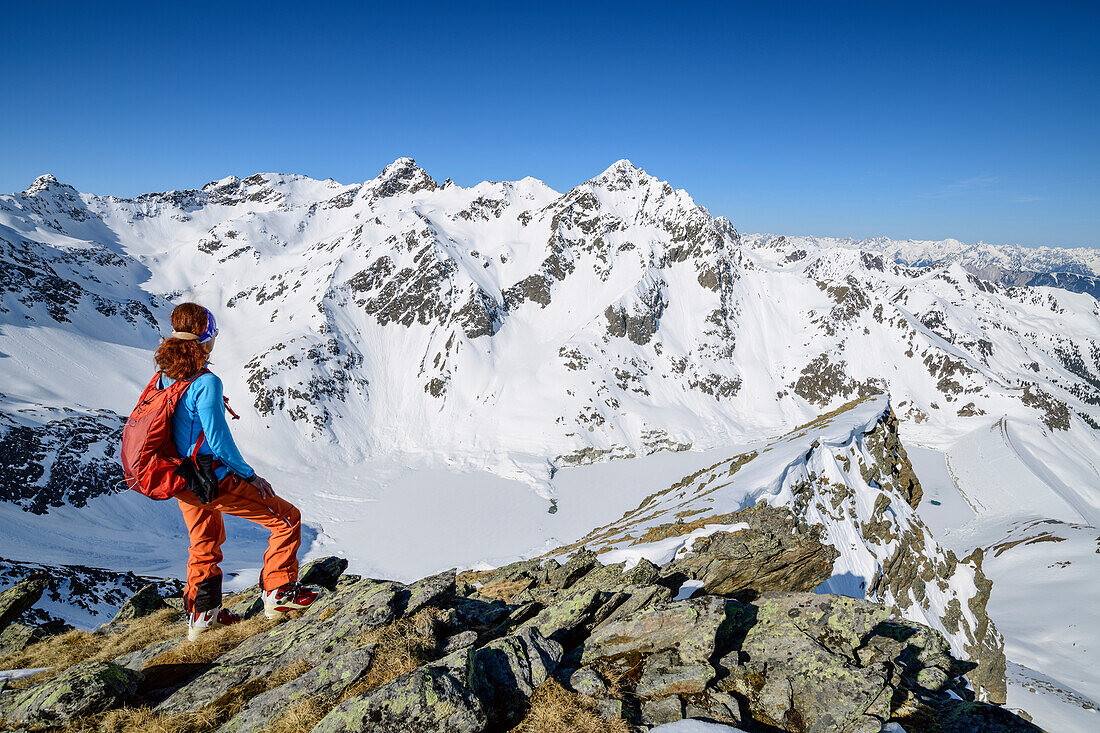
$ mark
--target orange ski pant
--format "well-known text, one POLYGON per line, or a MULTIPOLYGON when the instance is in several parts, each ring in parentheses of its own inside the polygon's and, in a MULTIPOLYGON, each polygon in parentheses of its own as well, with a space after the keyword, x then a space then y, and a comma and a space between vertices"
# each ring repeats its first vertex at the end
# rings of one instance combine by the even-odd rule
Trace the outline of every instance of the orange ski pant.
POLYGON ((204 611, 220 607, 222 576, 219 564, 223 557, 220 547, 225 539, 223 513, 239 517, 261 524, 271 532, 260 578, 261 589, 271 590, 297 580, 298 568, 297 552, 301 542, 301 514, 295 506, 281 497, 262 498, 255 487, 232 474, 219 483, 218 494, 211 502, 202 505, 191 491, 185 490, 176 495, 190 538, 185 605, 189 611, 204 611))

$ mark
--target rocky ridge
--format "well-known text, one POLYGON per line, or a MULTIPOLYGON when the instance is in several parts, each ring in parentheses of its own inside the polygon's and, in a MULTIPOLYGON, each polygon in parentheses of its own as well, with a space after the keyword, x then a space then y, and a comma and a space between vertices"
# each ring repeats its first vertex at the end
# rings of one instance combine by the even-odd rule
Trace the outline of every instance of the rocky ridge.
POLYGON ((633 562, 642 557, 668 565, 670 571, 710 592, 727 593, 766 571, 759 558, 797 558, 794 568, 824 567, 823 589, 884 603, 897 614, 933 627, 947 635, 956 656, 982 662, 972 677, 982 699, 1005 702, 1003 640, 986 612, 991 584, 982 571, 982 552, 978 550, 964 560, 939 545, 915 511, 923 493, 899 436, 897 418, 885 395, 872 395, 839 408, 760 448, 707 467, 652 495, 616 521, 597 528, 574 543, 547 554, 560 559, 582 547, 594 551, 606 562, 633 562), (797 526, 812 534, 830 552, 824 556, 790 543, 797 526), (711 565, 713 555, 743 559, 744 566, 711 565))
MULTIPOLYGON (((809 567, 794 576, 780 572, 737 588, 733 596, 706 594, 677 600, 667 581, 680 571, 643 562, 629 570, 600 564, 592 552, 580 551, 563 564, 551 560, 501 568, 477 580, 449 571, 408 584, 342 575, 346 562, 330 557, 306 569, 313 580, 329 590, 300 617, 257 627, 258 632, 202 662, 182 664, 169 661, 179 637, 105 661, 85 661, 27 687, 0 691, 0 718, 30 731, 59 728, 91 731, 137 719, 185 727, 199 721, 220 731, 259 731, 291 715, 299 731, 464 731, 523 730, 541 691, 557 686, 567 702, 566 714, 600 721, 608 730, 641 731, 658 724, 687 718, 734 724, 751 733, 781 731, 880 731, 891 720, 908 732, 1037 731, 1036 727, 1004 708, 975 701, 964 676, 973 666, 952 656, 947 640, 932 628, 896 617, 887 607, 847 597, 804 592, 827 573, 809 567), (418 650, 403 666, 385 667, 398 648, 418 650), (506 601, 519 575, 532 580, 506 601)), ((113 623, 98 633, 106 640, 142 622, 142 617, 113 623)), ((811 544, 815 537, 802 531, 792 544, 811 544)), ((240 607, 255 612, 254 596, 241 599, 240 607)))

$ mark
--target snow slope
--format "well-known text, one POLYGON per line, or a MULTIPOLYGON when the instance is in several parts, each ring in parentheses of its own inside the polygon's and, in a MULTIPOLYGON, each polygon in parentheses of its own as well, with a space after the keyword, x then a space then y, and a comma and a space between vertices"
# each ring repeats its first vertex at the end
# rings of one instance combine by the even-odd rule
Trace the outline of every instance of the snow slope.
POLYGON ((1097 589, 1100 576, 1100 530, 1083 518, 1093 516, 1090 500, 1100 480, 1093 465, 1095 457, 1076 451, 1071 442, 1074 430, 1053 435, 1041 425, 1029 425, 1002 418, 963 437, 944 454, 928 450, 926 458, 914 462, 926 493, 919 510, 941 544, 965 555, 978 548, 984 549, 983 571, 993 582, 987 610, 1005 638, 1009 706, 1024 709, 1046 730, 1087 732, 1100 726, 1096 669, 1100 664, 1100 643, 1097 589))

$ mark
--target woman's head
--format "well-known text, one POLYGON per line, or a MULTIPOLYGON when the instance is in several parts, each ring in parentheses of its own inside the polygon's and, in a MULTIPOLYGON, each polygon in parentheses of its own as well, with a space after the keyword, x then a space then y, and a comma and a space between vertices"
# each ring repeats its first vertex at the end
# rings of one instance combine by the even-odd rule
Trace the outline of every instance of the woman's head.
POLYGON ((182 303, 174 309, 171 318, 173 333, 169 338, 165 339, 155 353, 155 360, 159 369, 172 379, 183 379, 193 376, 205 365, 213 348, 217 334, 217 329, 213 314, 201 305, 194 303, 182 303))

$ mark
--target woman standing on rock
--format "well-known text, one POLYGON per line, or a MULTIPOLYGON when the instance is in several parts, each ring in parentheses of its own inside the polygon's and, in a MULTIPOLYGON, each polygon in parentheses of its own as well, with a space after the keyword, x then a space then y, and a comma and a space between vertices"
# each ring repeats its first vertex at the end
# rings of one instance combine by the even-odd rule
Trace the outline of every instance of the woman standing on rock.
POLYGON ((258 475, 244 460, 237 448, 224 416, 229 405, 223 396, 223 382, 207 368, 219 332, 213 314, 201 305, 186 302, 176 307, 171 316, 173 334, 162 342, 154 356, 160 374, 149 387, 165 391, 178 382, 185 385, 171 416, 171 439, 180 456, 191 456, 181 467, 188 488, 173 494, 179 503, 190 538, 185 604, 188 616, 188 639, 192 641, 208 628, 240 622, 241 617, 222 607, 221 545, 225 539, 223 513, 244 518, 266 527, 271 532, 260 580, 266 618, 277 618, 289 610, 308 607, 317 597, 317 591, 297 584, 298 566, 297 553, 301 539, 301 516, 296 506, 276 495, 270 483, 258 475))

